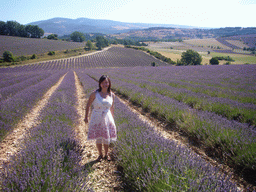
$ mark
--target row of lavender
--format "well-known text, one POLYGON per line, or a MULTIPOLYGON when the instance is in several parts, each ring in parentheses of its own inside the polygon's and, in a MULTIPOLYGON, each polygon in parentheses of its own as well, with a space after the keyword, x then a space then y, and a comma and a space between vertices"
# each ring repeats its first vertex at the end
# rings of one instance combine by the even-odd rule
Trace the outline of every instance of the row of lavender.
MULTIPOLYGON (((0 102, 0 140, 2 140, 7 133, 12 130, 14 126, 18 123, 35 104, 51 86, 53 86, 60 78, 62 76, 66 73, 66 71, 48 72, 45 71, 40 73, 40 76, 38 72, 35 73, 36 77, 33 77, 33 72, 31 72, 31 77, 27 80, 21 80, 21 82, 16 79, 13 80, 20 83, 11 83, 12 85, 5 87, 1 88, 0 91, 4 96, 6 92, 9 94, 3 98, 0 102)), ((7 81, 12 81, 11 79, 7 81)))
POLYGON ((28 72, 30 73, 22 72, 16 72, 14 73, 1 73, 0 80, 0 88, 5 87, 12 85, 16 83, 20 83, 22 81, 26 80, 39 74, 41 73, 39 72, 38 74, 34 72, 32 73, 28 72))
POLYGON ((255 95, 256 89, 255 84, 256 76, 255 78, 256 69, 256 65, 233 65, 231 66, 194 66, 186 67, 182 66, 169 68, 171 67, 163 68, 163 67, 154 69, 150 68, 145 68, 141 70, 136 68, 127 70, 127 73, 131 74, 135 73, 136 77, 148 80, 152 80, 172 85, 179 88, 188 88, 192 87, 193 92, 201 92, 207 94, 211 96, 221 96, 228 95, 225 97, 231 97, 238 92, 237 99, 240 99, 242 93, 242 98, 247 97, 251 97, 255 99, 255 95))
POLYGON ((217 191, 239 191, 235 184, 230 181, 230 177, 221 173, 218 169, 205 162, 201 157, 197 155, 187 148, 183 147, 175 142, 165 138, 154 131, 154 128, 143 122, 133 113, 126 108, 128 107, 116 99, 116 115, 115 117, 118 128, 118 140, 115 146, 117 150, 119 164, 123 167, 123 177, 129 181, 126 183, 128 188, 133 188, 139 191, 217 191))
POLYGON ((9 80, 3 81, 1 81, 0 86, 0 101, 3 100, 4 100, 10 97, 30 86, 34 85, 50 76, 52 74, 50 73, 43 73, 43 75, 40 71, 39 73, 32 72, 24 74, 19 78, 13 78, 9 80))
POLYGON ((6 68, 1 70, 2 72, 17 71, 48 70, 76 69, 92 68, 113 67, 123 67, 146 66, 150 66, 153 61, 160 66, 165 66, 169 65, 163 62, 162 62, 151 56, 140 51, 136 51, 136 50, 119 47, 112 47, 107 50, 102 51, 94 54, 74 58, 62 59, 50 61, 41 62, 36 64, 19 66, 14 68, 6 68))
MULTIPOLYGON (((124 74, 118 69, 100 69, 88 70, 90 75, 97 78, 99 73, 104 74, 111 74, 112 81, 114 89, 121 94, 126 96, 133 102, 142 106, 146 110, 170 123, 174 123, 181 129, 187 132, 192 136, 203 142, 213 152, 222 158, 227 163, 233 167, 248 170, 255 171, 256 169, 255 165, 256 151, 255 145, 256 141, 256 133, 253 127, 249 127, 248 124, 244 124, 233 120, 229 120, 212 112, 204 111, 194 109, 187 105, 174 99, 152 91, 145 87, 143 88, 132 83, 122 81, 127 78, 122 75, 122 79, 116 77, 119 73, 124 74)), ((139 72, 138 67, 136 72, 139 72)), ((214 155, 213 153, 208 155, 214 155)))
MULTIPOLYGON (((247 92, 243 91, 248 87, 246 83, 242 90, 239 89, 233 90, 227 87, 214 87, 214 82, 209 86, 204 85, 205 78, 200 77, 201 73, 198 72, 197 79, 201 80, 201 83, 194 84, 193 77, 190 78, 190 74, 185 75, 184 79, 176 77, 173 73, 178 69, 171 67, 164 67, 155 69, 149 68, 142 68, 118 69, 118 75, 115 71, 107 73, 116 78, 122 81, 133 83, 140 87, 145 88, 157 93, 170 97, 187 104, 196 109, 213 112, 226 117, 231 120, 237 120, 243 123, 247 123, 256 127, 256 91, 247 92), (188 79, 192 80, 188 83, 184 83, 183 80, 188 79)), ((240 72, 241 81, 244 81, 250 77, 250 87, 252 88, 256 86, 254 79, 254 75, 256 72, 256 68, 254 65, 254 68, 248 67, 249 68, 255 69, 255 71, 249 74, 240 72)), ((208 79, 215 75, 216 72, 219 72, 219 67, 215 72, 216 68, 208 68, 208 79)), ((192 68, 193 72, 204 67, 192 68)), ((231 71, 237 68, 234 67, 229 67, 227 70, 231 71)), ((186 67, 182 73, 186 74, 186 67)), ((228 73, 226 73, 226 78, 229 78, 228 73)), ((236 71, 238 75, 238 71, 236 71)))
POLYGON ((16 156, 12 156, 9 165, 5 167, 1 175, 2 191, 89 191, 86 186, 87 178, 87 174, 83 167, 80 165, 81 159, 82 148, 75 137, 74 127, 78 122, 78 115, 75 107, 77 102, 74 73, 71 71, 68 72, 58 88, 52 95, 44 109, 42 111, 39 118, 40 124, 30 129, 23 140, 20 151, 16 156))
MULTIPOLYGON (((154 130, 154 128, 143 122, 122 103, 117 98, 115 101, 115 119, 118 130, 118 140, 115 144, 117 155, 118 163, 123 169, 124 187, 131 190, 146 191, 238 191, 235 185, 229 181, 230 178, 225 175, 220 173, 218 169, 213 167, 191 151, 179 145, 175 142, 164 138, 154 130)), ((98 85, 96 81, 87 76, 88 71, 77 71, 78 76, 87 93, 91 93, 98 85)), ((94 74, 96 79, 100 77, 99 73, 94 74)), ((93 74, 94 69, 88 73, 93 74)))

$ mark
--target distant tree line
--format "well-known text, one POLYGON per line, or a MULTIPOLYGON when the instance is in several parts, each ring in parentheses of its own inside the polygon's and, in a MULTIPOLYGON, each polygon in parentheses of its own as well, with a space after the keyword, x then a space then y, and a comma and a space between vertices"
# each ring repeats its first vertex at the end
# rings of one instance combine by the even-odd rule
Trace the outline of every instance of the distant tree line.
POLYGON ((256 32, 256 27, 249 27, 245 28, 239 27, 224 27, 226 28, 209 29, 202 30, 202 32, 207 31, 211 33, 212 34, 213 34, 218 37, 226 37, 238 35, 253 34, 255 34, 256 32))
POLYGON ((219 60, 231 61, 234 62, 235 60, 229 56, 217 56, 215 57, 219 60))
POLYGON ((248 48, 244 47, 243 50, 246 51, 251 51, 252 54, 255 54, 256 48, 255 47, 251 48, 248 48))
MULTIPOLYGON (((60 37, 60 39, 68 41, 78 42, 82 42, 87 41, 86 49, 89 50, 92 48, 91 44, 90 43, 88 47, 88 41, 93 42, 95 42, 96 47, 100 50, 105 47, 108 46, 110 45, 108 44, 121 44, 126 46, 127 45, 142 46, 146 46, 148 45, 143 42, 130 40, 131 39, 119 39, 104 35, 105 34, 96 33, 90 34, 84 33, 86 34, 76 31, 71 34, 60 37)), ((50 39, 49 38, 53 39, 58 37, 53 35, 55 34, 52 34, 50 38, 49 36, 46 38, 50 39)))
POLYGON ((41 38, 44 34, 44 30, 36 25, 23 25, 15 21, 11 21, 3 22, 5 21, 0 21, 0 35, 14 36, 32 38, 41 38))

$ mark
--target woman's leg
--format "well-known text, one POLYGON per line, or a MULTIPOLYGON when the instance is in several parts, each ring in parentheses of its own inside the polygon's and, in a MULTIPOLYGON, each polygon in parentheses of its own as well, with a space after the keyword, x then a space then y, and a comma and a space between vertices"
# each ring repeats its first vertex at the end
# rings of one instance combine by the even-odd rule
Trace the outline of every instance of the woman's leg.
POLYGON ((102 144, 100 143, 96 143, 97 148, 99 153, 99 155, 103 156, 102 151, 102 144))
POLYGON ((104 144, 105 157, 106 156, 108 155, 108 151, 109 145, 108 144, 104 144))
POLYGON ((104 159, 109 160, 107 161, 111 161, 112 160, 110 156, 108 154, 109 144, 104 144, 105 155, 104 159))

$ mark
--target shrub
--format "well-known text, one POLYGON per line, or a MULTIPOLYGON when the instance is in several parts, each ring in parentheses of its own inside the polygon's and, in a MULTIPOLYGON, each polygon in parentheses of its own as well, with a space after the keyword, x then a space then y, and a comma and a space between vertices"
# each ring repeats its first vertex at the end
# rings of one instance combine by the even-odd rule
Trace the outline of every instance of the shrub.
POLYGON ((223 56, 217 56, 216 58, 219 60, 234 61, 236 61, 229 56, 225 56, 227 57, 223 56))
POLYGON ((57 36, 58 38, 58 35, 56 34, 50 34, 52 35, 48 35, 47 38, 47 39, 58 40, 57 36))
POLYGON ((3 54, 3 60, 6 62, 13 62, 15 60, 14 57, 13 53, 9 51, 5 51, 3 54))
POLYGON ((38 57, 34 54, 29 58, 32 59, 36 59, 38 57))
POLYGON ((49 51, 48 55, 55 55, 55 51, 49 51))
POLYGON ((179 59, 177 59, 176 66, 181 66, 182 64, 181 60, 179 59))
POLYGON ((218 58, 214 57, 210 59, 210 64, 213 65, 218 65, 219 63, 219 62, 218 58))
POLYGON ((27 57, 22 55, 22 56, 19 57, 21 61, 23 61, 27 60, 27 57))
POLYGON ((153 62, 152 61, 151 66, 156 67, 157 66, 155 62, 153 62))

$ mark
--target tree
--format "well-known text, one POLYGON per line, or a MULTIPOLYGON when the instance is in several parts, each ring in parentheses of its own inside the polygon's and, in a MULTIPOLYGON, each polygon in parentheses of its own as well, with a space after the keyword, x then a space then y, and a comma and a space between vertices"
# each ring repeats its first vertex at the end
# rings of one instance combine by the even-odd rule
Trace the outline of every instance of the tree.
POLYGON ((20 25, 18 29, 18 35, 16 36, 23 37, 28 37, 28 35, 25 29, 25 25, 20 25))
POLYGON ((10 62, 14 61, 14 57, 12 52, 8 51, 5 51, 3 54, 3 60, 6 62, 10 62))
POLYGON ((93 49, 93 45, 91 41, 89 39, 86 44, 86 48, 84 49, 88 50, 92 50, 93 49))
POLYGON ((218 65, 219 63, 219 62, 218 58, 214 57, 210 59, 210 64, 213 65, 218 65))
POLYGON ((6 23, 2 21, 0 21, 0 35, 6 35, 13 36, 26 37, 39 38, 44 35, 44 31, 36 25, 30 25, 24 26, 26 25, 21 25, 21 24, 15 21, 7 21, 6 23))
POLYGON ((75 42, 81 42, 85 41, 85 38, 83 33, 76 31, 74 32, 70 35, 71 40, 73 40, 75 42))
POLYGON ((97 36, 96 39, 96 45, 100 51, 102 48, 103 48, 108 46, 109 44, 107 40, 108 39, 106 39, 102 36, 97 36))
POLYGON ((6 22, 6 26, 7 34, 10 36, 19 36, 18 32, 19 26, 20 24, 18 22, 14 21, 8 21, 6 22))
POLYGON ((182 53, 181 58, 181 63, 184 65, 200 65, 202 61, 202 59, 201 55, 197 52, 191 49, 187 50, 187 51, 182 53))
POLYGON ((56 34, 51 34, 47 36, 47 39, 59 40, 58 39, 57 37, 59 36, 56 34))
POLYGON ((28 37, 35 38, 39 38, 44 35, 44 33, 43 29, 40 28, 36 25, 27 25, 25 28, 26 31, 28 35, 28 37))
POLYGON ((0 35, 7 35, 7 31, 6 24, 4 21, 0 21, 0 35))

